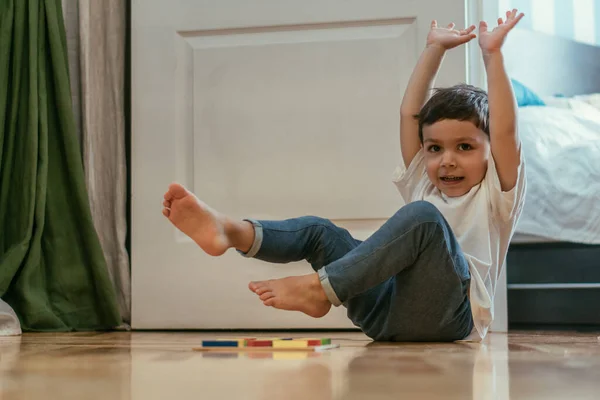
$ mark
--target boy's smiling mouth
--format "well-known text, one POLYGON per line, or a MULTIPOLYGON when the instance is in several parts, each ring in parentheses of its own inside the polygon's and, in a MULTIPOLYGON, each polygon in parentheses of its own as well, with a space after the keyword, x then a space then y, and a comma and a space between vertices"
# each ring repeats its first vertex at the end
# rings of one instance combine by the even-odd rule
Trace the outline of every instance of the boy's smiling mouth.
POLYGON ((446 176, 442 176, 439 178, 443 183, 448 184, 456 184, 464 180, 464 176, 447 175, 446 176))

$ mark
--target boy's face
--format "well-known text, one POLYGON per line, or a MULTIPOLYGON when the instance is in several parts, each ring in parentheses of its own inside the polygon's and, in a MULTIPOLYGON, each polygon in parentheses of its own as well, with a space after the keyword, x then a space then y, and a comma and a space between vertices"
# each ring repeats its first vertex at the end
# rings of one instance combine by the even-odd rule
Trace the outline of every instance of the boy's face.
POLYGON ((474 186, 482 182, 487 170, 487 164, 490 153, 489 137, 471 121, 447 120, 442 120, 430 125, 423 126, 423 149, 428 177, 435 186, 443 193, 449 197, 456 197, 464 195, 474 186))

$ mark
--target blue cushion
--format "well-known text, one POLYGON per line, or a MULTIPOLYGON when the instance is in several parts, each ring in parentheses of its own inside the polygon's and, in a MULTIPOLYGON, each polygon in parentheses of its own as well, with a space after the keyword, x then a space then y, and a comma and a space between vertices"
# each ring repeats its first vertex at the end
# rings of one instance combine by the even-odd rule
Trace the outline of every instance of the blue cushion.
POLYGON ((513 88, 517 101, 519 107, 530 106, 544 106, 545 104, 542 100, 537 94, 527 87, 515 79, 511 79, 511 81, 513 88))

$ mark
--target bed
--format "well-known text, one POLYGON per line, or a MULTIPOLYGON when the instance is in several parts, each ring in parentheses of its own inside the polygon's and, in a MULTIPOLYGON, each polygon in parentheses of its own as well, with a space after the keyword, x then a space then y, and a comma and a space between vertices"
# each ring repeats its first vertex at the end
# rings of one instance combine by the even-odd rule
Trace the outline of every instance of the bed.
POLYGON ((509 329, 530 327, 575 328, 600 326, 600 58, 600 48, 549 35, 515 28, 505 46, 505 62, 509 76, 544 102, 545 106, 523 105, 519 107, 519 128, 527 165, 528 190, 525 208, 508 252, 506 265, 508 322, 509 329))

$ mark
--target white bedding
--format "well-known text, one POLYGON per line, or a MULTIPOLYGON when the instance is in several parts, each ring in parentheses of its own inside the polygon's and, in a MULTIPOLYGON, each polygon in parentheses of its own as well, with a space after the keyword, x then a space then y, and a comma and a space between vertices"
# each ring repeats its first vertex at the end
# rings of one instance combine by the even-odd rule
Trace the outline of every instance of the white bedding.
POLYGON ((543 107, 527 107, 519 108, 519 130, 525 157, 527 180, 528 185, 524 209, 517 227, 517 233, 521 235, 532 235, 542 238, 554 240, 593 244, 600 244, 600 110, 589 103, 572 99, 562 99, 543 107))

